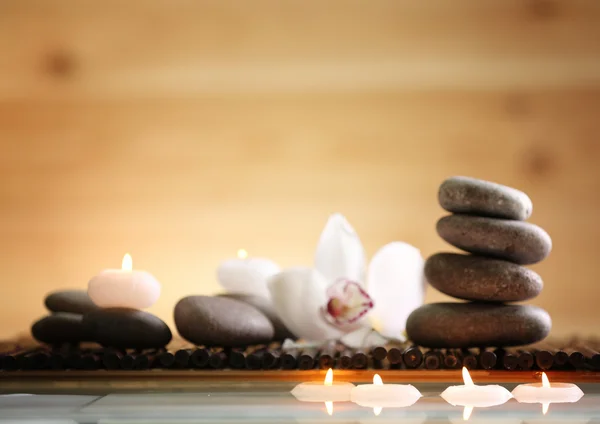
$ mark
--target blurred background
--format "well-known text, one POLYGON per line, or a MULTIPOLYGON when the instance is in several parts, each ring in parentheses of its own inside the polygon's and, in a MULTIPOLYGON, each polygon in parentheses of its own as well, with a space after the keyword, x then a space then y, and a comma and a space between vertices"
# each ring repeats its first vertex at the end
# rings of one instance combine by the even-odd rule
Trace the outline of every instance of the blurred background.
MULTIPOLYGON (((435 223, 444 213, 437 203, 437 187, 449 175, 468 175, 514 186, 527 192, 535 203, 532 221, 549 231, 555 246, 548 260, 533 267, 545 280, 545 291, 531 303, 547 308, 554 320, 553 335, 598 334, 600 290, 598 260, 600 185, 600 2, 593 0, 375 0, 371 1, 267 0, 134 0, 130 1, 0 0, 0 340, 24 331, 44 313, 43 298, 48 291, 64 288, 86 288, 88 280, 104 268, 119 268, 124 252, 132 253, 135 268, 151 271, 163 284, 162 297, 150 310, 172 325, 172 309, 179 298, 191 294, 211 294, 220 290, 215 277, 217 265, 244 247, 251 256, 267 256, 284 266, 311 264, 318 236, 330 213, 341 212, 355 225, 370 258, 387 241, 403 240, 420 248, 424 256, 451 248, 436 236, 435 223)), ((430 289, 427 301, 438 301, 445 297, 430 289)))

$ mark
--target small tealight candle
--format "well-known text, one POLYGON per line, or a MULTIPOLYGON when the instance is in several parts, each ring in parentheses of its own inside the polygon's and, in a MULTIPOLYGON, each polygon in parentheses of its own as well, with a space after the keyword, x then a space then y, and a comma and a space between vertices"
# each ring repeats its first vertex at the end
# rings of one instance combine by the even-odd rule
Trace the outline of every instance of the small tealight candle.
POLYGON ((132 259, 129 254, 125 254, 122 263, 122 269, 107 269, 91 279, 88 284, 88 294, 93 302, 98 306, 107 308, 112 307, 118 307, 138 309, 143 309, 151 306, 159 299, 161 288, 160 283, 149 273, 145 271, 133 270, 132 263, 132 259))
MULTIPOLYGON (((350 393, 355 386, 351 383, 347 382, 333 382, 333 369, 328 369, 324 382, 307 382, 298 384, 290 393, 300 401, 307 402, 343 402, 350 401, 350 393)), ((328 411, 331 409, 326 404, 328 411)))
POLYGON ((542 403, 543 413, 546 414, 550 403, 573 403, 578 401, 583 397, 584 393, 577 385, 570 383, 554 383, 550 384, 549 380, 546 374, 542 372, 542 383, 538 383, 522 384, 518 386, 513 390, 512 394, 517 401, 521 403, 542 403))
POLYGON ((239 249, 237 259, 230 259, 220 264, 217 270, 217 277, 220 284, 224 288, 230 293, 250 294, 270 298, 270 293, 268 290, 266 282, 268 278, 280 272, 280 267, 274 262, 265 258, 249 258, 245 249, 239 249))
MULTIPOLYGON (((503 404, 509 400, 512 396, 510 392, 504 387, 497 385, 490 385, 480 386, 474 384, 467 369, 463 367, 462 372, 463 378, 465 385, 451 386, 446 389, 440 396, 453 406, 459 405, 467 408, 480 407, 489 407, 503 404)), ((466 420, 472 410, 465 409, 466 420)))
POLYGON ((411 385, 391 384, 383 384, 381 377, 376 373, 373 378, 373 384, 368 384, 360 385, 352 389, 351 394, 351 401, 361 406, 366 407, 374 408, 375 415, 379 415, 381 408, 386 408, 393 407, 399 408, 413 405, 422 396, 418 389, 411 385))

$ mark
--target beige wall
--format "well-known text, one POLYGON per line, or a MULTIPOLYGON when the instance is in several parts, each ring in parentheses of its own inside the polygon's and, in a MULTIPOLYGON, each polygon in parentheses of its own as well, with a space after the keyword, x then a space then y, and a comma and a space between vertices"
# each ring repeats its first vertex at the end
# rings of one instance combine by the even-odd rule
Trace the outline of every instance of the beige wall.
MULTIPOLYGON (((555 334, 600 333, 598 323, 598 259, 600 188, 600 2, 536 0, 374 1, 153 1, 0 0, 0 339, 23 331, 44 312, 42 301, 45 292, 64 287, 85 287, 89 278, 104 267, 118 267, 123 253, 131 252, 135 267, 150 270, 163 284, 162 298, 151 310, 172 324, 172 307, 181 296, 218 291, 214 273, 219 262, 244 247, 253 255, 268 256, 283 265, 310 264, 319 232, 330 212, 343 212, 356 227, 370 256, 385 242, 400 239, 416 245, 427 255, 448 248, 435 234, 434 223, 443 213, 436 201, 437 186, 447 175, 464 174, 513 185, 529 193, 534 203, 533 220, 552 235, 556 247, 546 262, 535 266, 547 285, 534 303, 548 309, 554 318, 555 334)), ((429 302, 443 298, 430 290, 429 302)))

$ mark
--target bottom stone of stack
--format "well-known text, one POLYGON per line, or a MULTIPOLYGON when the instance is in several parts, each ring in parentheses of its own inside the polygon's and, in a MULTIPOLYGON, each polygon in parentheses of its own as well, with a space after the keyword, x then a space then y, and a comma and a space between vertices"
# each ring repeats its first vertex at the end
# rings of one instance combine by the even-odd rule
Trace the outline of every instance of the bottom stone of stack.
POLYGON ((551 328, 551 319, 548 313, 539 307, 528 305, 513 305, 478 303, 437 303, 424 305, 412 312, 407 321, 406 331, 409 338, 417 345, 433 348, 460 348, 494 346, 519 346, 535 343, 547 337, 551 328))

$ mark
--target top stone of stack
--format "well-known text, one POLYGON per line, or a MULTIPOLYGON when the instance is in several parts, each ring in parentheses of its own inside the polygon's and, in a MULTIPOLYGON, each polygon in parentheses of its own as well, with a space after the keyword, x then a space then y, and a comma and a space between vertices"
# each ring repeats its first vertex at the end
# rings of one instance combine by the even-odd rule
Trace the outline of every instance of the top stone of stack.
POLYGON ((462 176, 456 176, 447 179, 441 184, 438 195, 440 205, 446 210, 453 213, 464 214, 524 221, 530 217, 533 209, 532 202, 526 194, 516 189, 495 183, 462 176))

